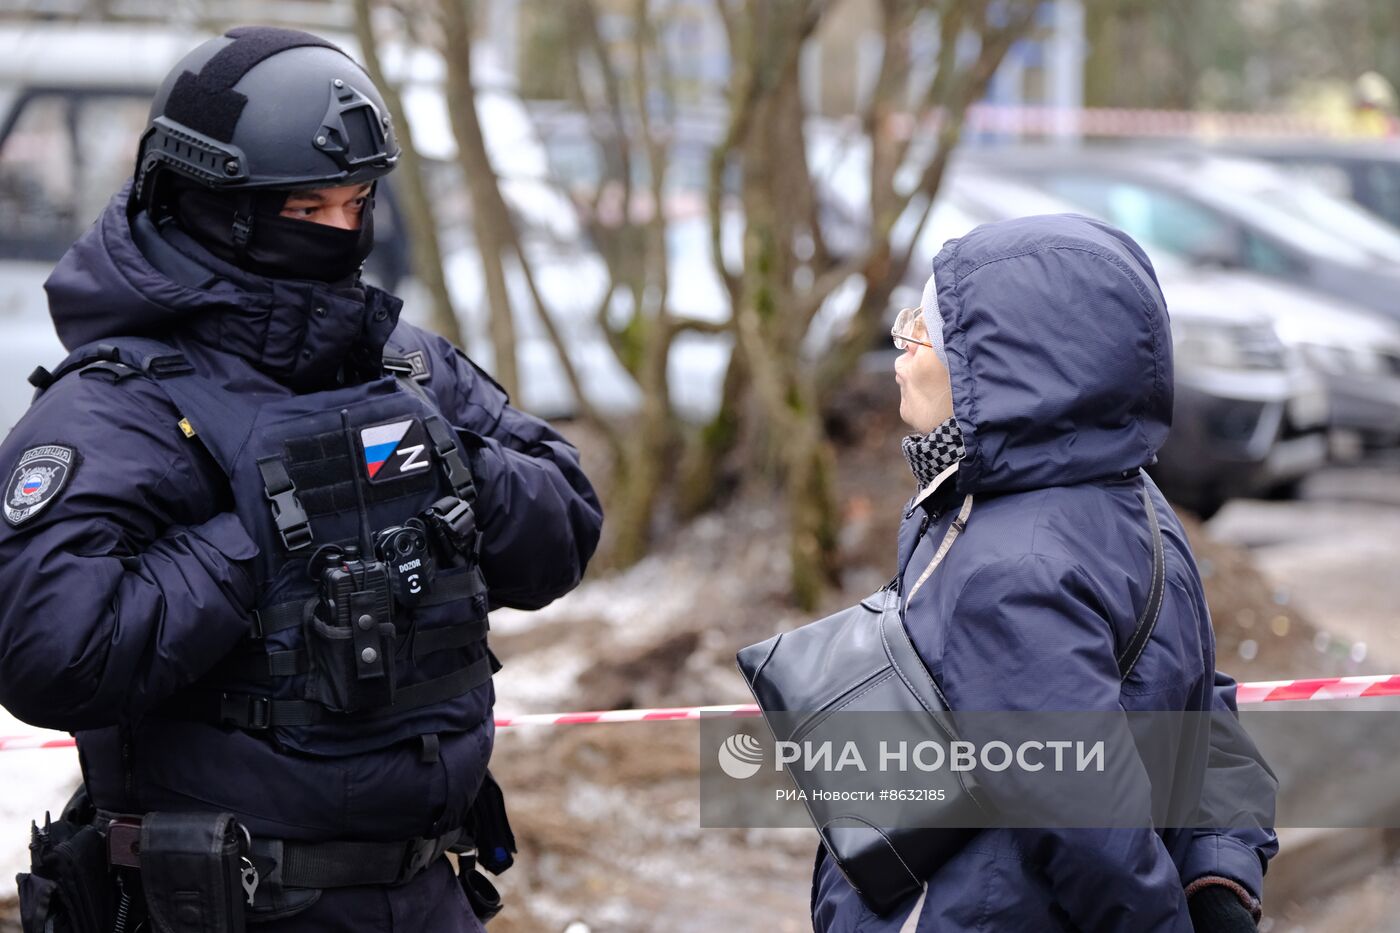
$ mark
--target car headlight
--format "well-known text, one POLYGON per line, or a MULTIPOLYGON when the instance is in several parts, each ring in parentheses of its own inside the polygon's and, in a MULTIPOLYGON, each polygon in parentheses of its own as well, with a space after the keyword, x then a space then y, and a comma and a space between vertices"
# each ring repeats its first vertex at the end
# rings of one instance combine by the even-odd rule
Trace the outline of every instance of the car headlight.
POLYGON ((1287 366, 1287 351, 1271 324, 1261 322, 1242 324, 1177 319, 1173 323, 1174 349, 1177 363, 1181 366, 1241 370, 1282 370, 1287 366))
POLYGON ((1300 345, 1305 360, 1318 371, 1329 374, 1342 375, 1382 376, 1391 374, 1391 364, 1385 355, 1370 348, 1304 343, 1300 345))

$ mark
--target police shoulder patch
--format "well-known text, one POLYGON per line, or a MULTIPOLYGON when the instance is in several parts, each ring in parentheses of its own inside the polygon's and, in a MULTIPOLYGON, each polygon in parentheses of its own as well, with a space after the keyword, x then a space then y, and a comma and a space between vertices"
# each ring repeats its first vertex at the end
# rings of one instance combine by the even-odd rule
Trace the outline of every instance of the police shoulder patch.
POLYGON ((64 487, 76 466, 76 451, 70 447, 52 444, 28 448, 22 455, 9 481, 4 500, 4 518, 12 526, 17 527, 32 518, 57 497, 64 487))

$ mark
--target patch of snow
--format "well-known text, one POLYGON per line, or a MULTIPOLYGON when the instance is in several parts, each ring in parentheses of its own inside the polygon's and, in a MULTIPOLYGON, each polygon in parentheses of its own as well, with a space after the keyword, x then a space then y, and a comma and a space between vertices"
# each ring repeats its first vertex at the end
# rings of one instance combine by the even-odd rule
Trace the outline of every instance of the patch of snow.
MULTIPOLYGON (((0 878, 4 879, 5 890, 11 890, 15 873, 29 870, 30 821, 42 822, 46 810, 56 817, 82 778, 75 748, 0 751, 0 878)), ((0 709, 0 735, 32 735, 39 731, 0 709)))

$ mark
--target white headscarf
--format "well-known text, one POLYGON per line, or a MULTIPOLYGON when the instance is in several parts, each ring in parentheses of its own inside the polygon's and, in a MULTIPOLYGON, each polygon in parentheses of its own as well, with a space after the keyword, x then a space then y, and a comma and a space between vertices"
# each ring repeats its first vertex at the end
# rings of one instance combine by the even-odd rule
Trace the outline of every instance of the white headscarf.
POLYGON ((921 307, 923 312, 929 343, 933 344, 934 352, 945 366, 947 362, 944 344, 943 319, 938 306, 935 275, 931 274, 926 282, 921 301, 921 307))

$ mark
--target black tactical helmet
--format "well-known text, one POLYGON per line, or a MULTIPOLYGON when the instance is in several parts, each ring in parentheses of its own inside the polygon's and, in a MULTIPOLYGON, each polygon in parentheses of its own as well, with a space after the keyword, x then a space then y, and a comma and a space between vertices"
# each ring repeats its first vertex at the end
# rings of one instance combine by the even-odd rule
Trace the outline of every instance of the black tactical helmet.
POLYGON ((265 189, 292 189, 361 184, 385 175, 395 166, 400 153, 387 107, 363 69, 336 46, 309 33, 272 27, 238 27, 195 48, 174 67, 153 99, 149 124, 140 144, 130 207, 133 213, 149 202, 161 176, 168 172, 216 191, 238 192, 265 189))

